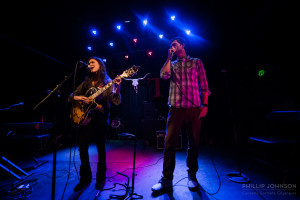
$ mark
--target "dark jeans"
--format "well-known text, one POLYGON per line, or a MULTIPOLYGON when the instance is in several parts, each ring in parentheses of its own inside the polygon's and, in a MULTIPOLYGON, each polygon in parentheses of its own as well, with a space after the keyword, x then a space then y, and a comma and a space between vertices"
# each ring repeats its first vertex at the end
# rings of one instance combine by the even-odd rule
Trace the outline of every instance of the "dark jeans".
POLYGON ((187 130, 188 146, 186 163, 188 168, 188 174, 194 176, 198 170, 198 155, 199 143, 201 127, 201 119, 198 119, 198 115, 200 111, 200 108, 180 108, 170 107, 169 111, 167 123, 167 132, 165 138, 164 160, 163 167, 163 177, 172 181, 173 177, 173 173, 175 168, 175 156, 176 146, 179 138, 180 130, 183 124, 184 123, 187 130))
POLYGON ((98 154, 98 158, 96 178, 97 181, 101 181, 105 180, 106 176, 106 151, 105 144, 108 125, 107 124, 107 119, 101 112, 95 112, 91 121, 88 125, 79 127, 78 132, 79 136, 78 141, 80 156, 81 163, 80 170, 80 181, 90 181, 92 178, 92 173, 89 160, 89 156, 88 152, 89 144, 91 141, 96 143, 98 154))

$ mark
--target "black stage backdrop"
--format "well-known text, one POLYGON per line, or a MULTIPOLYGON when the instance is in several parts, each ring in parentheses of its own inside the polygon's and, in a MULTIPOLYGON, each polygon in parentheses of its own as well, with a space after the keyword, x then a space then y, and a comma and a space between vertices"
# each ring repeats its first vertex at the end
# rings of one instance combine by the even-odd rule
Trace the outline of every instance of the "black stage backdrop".
MULTIPOLYGON (((298 12, 295 6, 286 1, 262 1, 249 3, 216 1, 214 3, 204 2, 198 7, 193 4, 187 4, 187 8, 181 7, 181 12, 186 11, 191 18, 199 21, 199 27, 207 27, 199 33, 209 42, 198 44, 190 43, 188 51, 191 56, 198 57, 203 60, 212 94, 209 98, 209 106, 208 115, 205 121, 205 132, 209 137, 221 142, 233 142, 233 124, 236 124, 237 131, 242 138, 265 133, 267 129, 266 115, 271 111, 280 110, 299 110, 299 80, 298 76, 299 66, 299 49, 298 12), (258 76, 258 72, 264 68, 265 76, 258 76)), ((86 61, 88 57, 94 54, 86 51, 87 33, 79 33, 89 28, 89 20, 100 23, 102 29, 106 30, 110 35, 107 26, 115 20, 114 13, 118 13, 117 17, 120 17, 122 9, 127 10, 125 14, 139 8, 131 3, 125 7, 119 6, 117 12, 106 11, 98 16, 88 9, 94 9, 98 6, 88 7, 90 4, 68 4, 64 3, 47 5, 43 3, 39 5, 26 4, 14 6, 13 16, 8 10, 1 13, 2 24, 0 37, 1 59, 1 76, 0 80, 1 94, 1 124, 12 122, 24 122, 41 121, 57 123, 62 134, 68 134, 69 126, 69 105, 66 98, 72 91, 74 86, 72 77, 63 85, 58 94, 54 95, 33 112, 33 107, 37 104, 68 75, 74 71, 76 62, 80 60, 86 61), (24 106, 16 106, 9 109, 3 109, 20 102, 24 102, 24 106)), ((120 119, 124 127, 124 131, 136 134, 141 137, 153 138, 153 127, 164 128, 161 122, 167 118, 168 81, 159 79, 161 97, 156 97, 155 81, 147 78, 159 78, 159 72, 167 56, 168 43, 155 40, 146 34, 140 36, 141 40, 148 43, 143 50, 152 49, 154 53, 151 59, 142 51, 138 48, 127 48, 126 52, 132 53, 129 60, 124 60, 123 54, 126 50, 118 52, 102 48, 96 52, 96 56, 107 58, 107 71, 112 78, 133 65, 140 65, 141 69, 136 76, 130 78, 141 78, 148 73, 152 74, 139 82, 138 93, 134 91, 130 81, 123 80, 121 93, 123 101, 120 106, 112 108, 111 119, 120 119)), ((85 69, 78 69, 75 87, 82 81, 85 74, 85 69)), ((163 6, 146 6, 139 7, 154 13, 163 6)))

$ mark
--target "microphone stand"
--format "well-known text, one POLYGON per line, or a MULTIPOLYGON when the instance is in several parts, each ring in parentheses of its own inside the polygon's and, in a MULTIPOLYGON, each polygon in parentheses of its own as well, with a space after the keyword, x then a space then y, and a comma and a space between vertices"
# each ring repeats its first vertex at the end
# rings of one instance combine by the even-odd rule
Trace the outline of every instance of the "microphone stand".
POLYGON ((137 139, 135 135, 130 134, 126 133, 119 134, 119 137, 124 137, 124 139, 133 140, 134 142, 134 151, 133 159, 132 178, 132 185, 130 188, 129 183, 129 176, 126 175, 119 172, 116 172, 119 174, 123 176, 127 177, 127 183, 123 184, 115 183, 114 185, 118 184, 124 186, 126 189, 126 194, 124 195, 110 195, 110 199, 121 199, 125 200, 136 199, 143 199, 143 196, 134 192, 135 176, 136 176, 135 172, 136 154, 137 139))
POLYGON ((69 76, 65 76, 65 79, 52 90, 48 95, 33 108, 33 110, 35 110, 43 103, 54 93, 67 81, 70 77, 74 75, 75 72, 72 72, 69 76))
POLYGON ((229 178, 229 180, 230 180, 237 183, 246 183, 250 182, 250 178, 241 172, 240 151, 240 145, 238 139, 236 128, 236 125, 234 121, 234 114, 233 114, 231 102, 230 97, 228 84, 226 70, 222 70, 223 74, 224 72, 225 82, 226 82, 225 86, 227 90, 228 98, 228 102, 230 111, 230 116, 233 122, 233 126, 234 136, 236 148, 237 157, 238 165, 238 171, 233 171, 226 174, 229 178))
MULTIPOLYGON (((52 187, 51 200, 54 200, 55 198, 55 190, 56 172, 56 160, 57 144, 58 136, 56 132, 56 130, 54 134, 53 151, 53 162, 52 179, 52 187)), ((55 87, 48 95, 33 108, 33 110, 35 110, 41 106, 46 100, 62 86, 67 80, 75 74, 75 71, 73 71, 69 76, 65 76, 64 80, 55 87)))
POLYGON ((129 196, 128 196, 123 200, 136 199, 142 199, 143 197, 143 196, 134 192, 134 183, 136 182, 134 182, 136 174, 135 175, 135 170, 136 154, 136 150, 137 140, 136 136, 133 136, 132 138, 134 141, 134 152, 133 163, 132 178, 132 185, 131 190, 129 194, 129 196))

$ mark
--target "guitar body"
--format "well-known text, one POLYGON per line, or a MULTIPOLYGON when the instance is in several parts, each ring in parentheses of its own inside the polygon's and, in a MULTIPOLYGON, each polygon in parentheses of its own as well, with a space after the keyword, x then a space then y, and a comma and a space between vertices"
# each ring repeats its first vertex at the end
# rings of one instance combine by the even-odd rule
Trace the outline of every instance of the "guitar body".
MULTIPOLYGON (((94 101, 96 100, 91 100, 93 101, 89 104, 85 104, 83 103, 78 101, 74 101, 71 109, 71 113, 70 116, 73 122, 76 126, 85 125, 89 124, 90 121, 92 116, 90 111, 96 108, 98 104, 94 101)), ((91 96, 93 94, 97 91, 97 89, 92 87, 92 88, 89 89, 85 95, 87 97, 91 96)))

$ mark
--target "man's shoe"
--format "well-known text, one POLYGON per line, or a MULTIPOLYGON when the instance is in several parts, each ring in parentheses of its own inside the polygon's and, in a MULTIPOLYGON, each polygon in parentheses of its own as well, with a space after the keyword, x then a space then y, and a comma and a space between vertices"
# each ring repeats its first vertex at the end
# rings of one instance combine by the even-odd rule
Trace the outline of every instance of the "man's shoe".
POLYGON ((105 180, 101 180, 103 181, 96 181, 95 188, 95 189, 99 190, 103 190, 105 184, 105 180))
POLYGON ((162 177, 159 182, 152 187, 152 191, 156 192, 172 188, 172 180, 164 179, 166 178, 162 177))
POLYGON ((189 176, 188 179, 188 188, 193 191, 198 189, 199 184, 197 180, 196 176, 189 176))
POLYGON ((75 192, 76 192, 86 187, 90 184, 91 180, 87 181, 81 181, 75 186, 74 191, 75 192))

